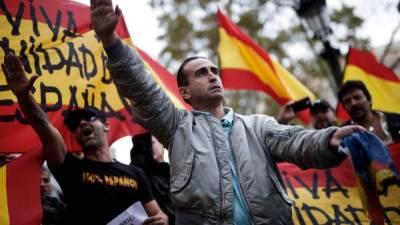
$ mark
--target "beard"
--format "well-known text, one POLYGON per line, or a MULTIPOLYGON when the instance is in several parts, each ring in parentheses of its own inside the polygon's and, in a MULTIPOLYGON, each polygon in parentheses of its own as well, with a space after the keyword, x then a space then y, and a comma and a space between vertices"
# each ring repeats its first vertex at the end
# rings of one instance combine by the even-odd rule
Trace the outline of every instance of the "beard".
POLYGON ((101 145, 100 141, 97 139, 93 139, 95 140, 90 140, 86 142, 81 144, 82 150, 85 152, 94 152, 98 150, 99 148, 100 150, 101 145))
POLYGON ((367 114, 364 109, 360 108, 356 108, 354 109, 350 112, 350 114, 351 118, 356 121, 359 121, 365 119, 365 118, 367 114))

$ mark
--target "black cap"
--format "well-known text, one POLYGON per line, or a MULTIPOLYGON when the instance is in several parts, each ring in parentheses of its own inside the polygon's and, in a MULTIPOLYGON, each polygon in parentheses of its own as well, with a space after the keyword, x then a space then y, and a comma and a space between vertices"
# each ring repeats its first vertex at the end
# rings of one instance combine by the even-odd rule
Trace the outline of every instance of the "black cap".
POLYGON ((335 111, 334 110, 330 104, 326 101, 321 99, 317 99, 317 100, 313 102, 312 106, 310 108, 310 113, 313 115, 315 115, 320 112, 327 112, 329 110, 335 111))
POLYGON ((82 119, 86 119, 87 120, 92 117, 95 117, 99 119, 103 122, 107 120, 105 114, 95 107, 88 106, 82 109, 77 109, 69 112, 66 116, 64 120, 64 123, 71 132, 75 132, 75 131, 78 127, 82 119))

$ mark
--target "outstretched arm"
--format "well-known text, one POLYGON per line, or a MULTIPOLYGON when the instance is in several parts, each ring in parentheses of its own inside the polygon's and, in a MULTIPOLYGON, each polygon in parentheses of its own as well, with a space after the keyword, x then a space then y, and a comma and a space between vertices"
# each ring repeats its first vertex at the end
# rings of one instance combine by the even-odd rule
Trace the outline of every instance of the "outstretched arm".
POLYGON ((355 132, 366 130, 359 126, 351 126, 339 128, 337 127, 331 127, 320 130, 310 130, 300 126, 293 126, 277 124, 275 120, 261 116, 256 120, 254 128, 256 132, 261 134, 260 139, 265 141, 267 152, 277 161, 284 161, 296 164, 298 166, 303 169, 312 168, 329 168, 339 165, 345 157, 345 155, 338 152, 338 148, 342 138, 355 132))
POLYGON ((114 8, 111 0, 91 0, 91 14, 92 24, 95 31, 100 38, 107 53, 108 57, 107 67, 120 95, 129 99, 133 104, 132 113, 135 121, 147 129, 165 146, 169 146, 171 140, 179 123, 188 112, 176 109, 174 105, 163 90, 157 84, 145 68, 142 60, 134 50, 123 44, 114 31, 122 14, 118 6, 114 8))
POLYGON ((61 164, 64 160, 66 152, 66 148, 63 139, 59 132, 50 122, 46 114, 37 103, 30 93, 30 91, 34 83, 38 76, 33 76, 28 80, 23 69, 22 64, 17 56, 11 53, 5 57, 5 62, 1 66, 9 87, 17 98, 20 107, 23 113, 28 120, 40 139, 43 147, 45 159, 46 159, 49 167, 54 167, 61 164))

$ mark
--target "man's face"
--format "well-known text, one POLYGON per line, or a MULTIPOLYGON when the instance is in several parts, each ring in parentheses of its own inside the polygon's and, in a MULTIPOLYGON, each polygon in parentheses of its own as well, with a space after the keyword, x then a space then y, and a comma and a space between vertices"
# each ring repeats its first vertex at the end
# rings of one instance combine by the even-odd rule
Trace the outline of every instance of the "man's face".
POLYGON ((335 113, 330 109, 325 110, 327 111, 322 111, 318 112, 314 115, 312 115, 312 119, 313 127, 316 129, 322 129, 336 125, 336 118, 335 113))
POLYGON ((224 97, 224 91, 222 83, 219 74, 218 68, 211 62, 207 59, 202 58, 198 58, 189 62, 185 65, 184 70, 187 75, 188 85, 183 87, 180 87, 180 91, 183 98, 188 100, 193 106, 216 103, 221 103, 224 97))
POLYGON ((101 146, 106 145, 107 141, 108 122, 103 123, 100 119, 96 118, 94 118, 90 120, 81 120, 79 126, 76 130, 76 135, 75 137, 77 141, 81 146, 84 152, 92 152, 97 150, 101 148, 101 146))
POLYGON ((50 176, 48 171, 44 170, 42 170, 41 175, 41 184, 40 188, 42 196, 43 195, 50 195, 52 191, 52 187, 50 181, 50 176))
POLYGON ((350 116, 353 120, 359 120, 365 118, 370 110, 371 110, 371 101, 367 99, 367 98, 361 89, 357 89, 352 92, 350 92, 346 94, 342 97, 341 101, 346 111, 350 116))

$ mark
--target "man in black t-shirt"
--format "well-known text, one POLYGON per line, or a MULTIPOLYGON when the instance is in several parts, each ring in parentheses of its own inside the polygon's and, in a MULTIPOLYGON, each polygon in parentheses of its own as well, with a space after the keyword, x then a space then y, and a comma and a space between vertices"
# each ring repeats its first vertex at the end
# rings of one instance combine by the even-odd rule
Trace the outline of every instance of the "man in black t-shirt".
POLYGON ((8 86, 17 98, 20 107, 24 115, 41 140, 45 160, 57 179, 64 193, 68 217, 68 224, 86 224, 95 225, 108 223, 127 209, 133 204, 140 201, 149 217, 144 221, 144 225, 168 225, 168 218, 160 209, 151 193, 148 183, 139 169, 130 167, 114 161, 109 148, 108 137, 109 125, 104 114, 95 108, 91 107, 76 110, 67 115, 64 121, 69 130, 73 132, 84 153, 84 159, 79 159, 67 152, 64 141, 60 133, 50 122, 46 114, 37 103, 30 92, 37 77, 33 76, 28 80, 18 57, 10 52, 6 57, 2 69, 5 75, 8 86))
POLYGON ((95 161, 85 158, 81 160, 68 152, 62 165, 52 170, 63 191, 68 209, 68 224, 105 224, 113 219, 135 202, 139 201, 144 205, 154 199, 149 183, 143 172, 139 168, 128 166, 116 161, 110 162, 103 162, 95 161))

